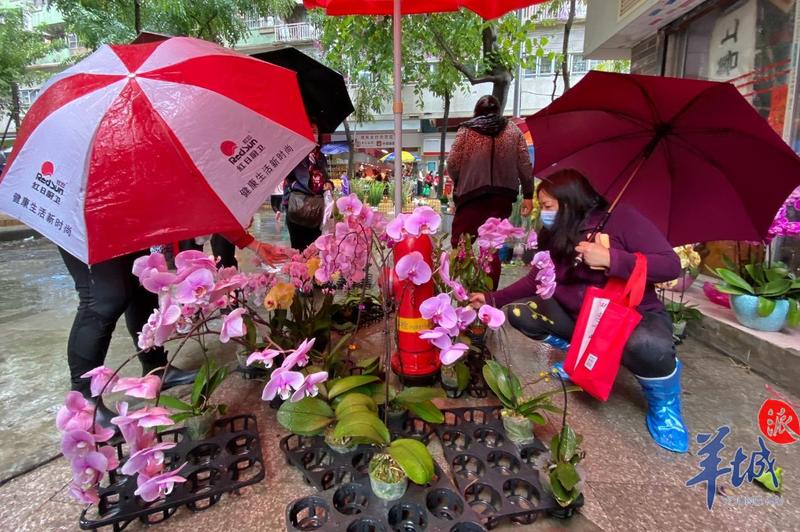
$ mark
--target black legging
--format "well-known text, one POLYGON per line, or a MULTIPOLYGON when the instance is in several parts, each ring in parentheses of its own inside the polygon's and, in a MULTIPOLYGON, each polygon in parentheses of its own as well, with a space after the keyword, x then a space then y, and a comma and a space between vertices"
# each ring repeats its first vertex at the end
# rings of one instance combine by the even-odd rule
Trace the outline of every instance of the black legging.
POLYGON ((321 229, 318 227, 311 228, 296 224, 290 221, 287 216, 287 226, 290 238, 291 247, 294 249, 302 252, 318 238, 321 234, 321 229))
MULTIPOLYGON (((659 312, 643 312, 641 321, 630 337, 623 353, 622 364, 637 376, 649 378, 669 376, 675 370, 675 351, 672 335, 672 325, 669 315, 664 311, 659 312)), ((537 297, 526 303, 517 303, 508 306, 506 313, 510 324, 530 338, 540 340, 551 334, 570 341, 575 325, 574 319, 554 299, 544 300, 537 297), (543 316, 553 322, 544 321, 543 316)))
MULTIPOLYGON (((74 281, 79 298, 78 308, 68 339, 67 353, 71 379, 71 388, 89 397, 89 380, 80 378, 82 374, 104 363, 113 332, 118 320, 124 313, 128 330, 138 351, 138 334, 158 304, 158 297, 144 289, 132 272, 133 261, 147 252, 141 252, 127 255, 99 263, 90 267, 60 248, 58 248, 63 260, 74 281)), ((144 373, 166 364, 166 353, 163 348, 155 348, 139 357, 144 373)))

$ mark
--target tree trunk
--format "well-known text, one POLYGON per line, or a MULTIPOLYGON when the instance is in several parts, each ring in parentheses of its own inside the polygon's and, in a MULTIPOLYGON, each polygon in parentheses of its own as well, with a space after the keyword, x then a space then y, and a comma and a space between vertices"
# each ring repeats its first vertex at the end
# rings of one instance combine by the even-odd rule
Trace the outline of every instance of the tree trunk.
POLYGON ((514 77, 506 66, 492 59, 497 57, 497 33, 493 24, 487 24, 482 31, 483 49, 483 58, 492 60, 490 68, 488 73, 496 79, 493 82, 492 94, 500 103, 501 115, 503 114, 507 100, 509 90, 514 77))
POLYGON ((138 35, 141 31, 141 0, 134 0, 134 23, 135 31, 138 35))
POLYGON ((11 105, 11 116, 15 124, 15 130, 18 134, 21 121, 20 114, 21 107, 20 103, 19 90, 19 85, 15 82, 11 82, 11 96, 12 100, 11 105))
POLYGON ((444 96, 444 108, 442 129, 440 143, 440 151, 438 172, 439 176, 439 183, 437 187, 437 197, 442 198, 443 194, 445 177, 444 179, 445 157, 446 139, 448 127, 450 108, 450 94, 446 93, 444 96))
POLYGON ((563 55, 561 67, 564 86, 564 92, 570 89, 569 58, 569 43, 570 35, 576 12, 576 0, 570 0, 569 15, 564 27, 563 50, 563 55))
POLYGON ((346 139, 348 147, 348 171, 347 169, 348 178, 352 180, 355 176, 354 163, 354 141, 353 134, 351 131, 348 120, 345 119, 343 123, 346 135, 346 139))

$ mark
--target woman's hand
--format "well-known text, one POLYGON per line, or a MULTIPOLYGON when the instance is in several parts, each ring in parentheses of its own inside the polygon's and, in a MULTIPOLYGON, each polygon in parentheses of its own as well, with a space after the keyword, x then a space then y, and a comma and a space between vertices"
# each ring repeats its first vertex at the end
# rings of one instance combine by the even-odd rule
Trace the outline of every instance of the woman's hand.
POLYGON ((521 216, 525 217, 530 215, 533 209, 533 201, 530 199, 524 199, 522 203, 520 212, 521 216))
POLYGON ((603 235, 597 234, 594 242, 585 241, 578 244, 575 249, 577 253, 583 257, 583 262, 593 269, 608 269, 610 266, 610 250, 603 245, 603 235))
POLYGON ((469 301, 472 307, 476 309, 481 309, 479 308, 486 304, 486 299, 484 293, 471 293, 469 297, 469 301))

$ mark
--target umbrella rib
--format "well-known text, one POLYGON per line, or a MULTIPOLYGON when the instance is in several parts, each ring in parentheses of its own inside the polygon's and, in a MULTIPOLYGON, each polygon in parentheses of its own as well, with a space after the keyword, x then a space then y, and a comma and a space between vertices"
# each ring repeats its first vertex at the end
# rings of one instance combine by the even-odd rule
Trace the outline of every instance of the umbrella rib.
POLYGON ((561 115, 572 113, 593 112, 602 112, 612 116, 625 119, 651 131, 653 129, 651 124, 638 118, 619 111, 615 111, 607 109, 595 108, 583 108, 579 109, 571 109, 560 111, 549 111, 540 118, 546 118, 550 116, 561 115))
POLYGON ((761 143, 796 162, 797 162, 797 156, 794 152, 788 153, 784 150, 780 150, 775 146, 764 139, 746 131, 729 128, 699 128, 692 130, 682 128, 677 131, 682 135, 685 134, 707 134, 712 133, 741 135, 747 137, 752 140, 761 143))
POLYGON ((641 93, 644 99, 647 103, 654 121, 659 124, 662 121, 657 109, 656 105, 650 97, 646 89, 639 83, 638 79, 632 76, 627 76, 623 79, 625 79, 632 82, 638 89, 641 93))
MULTIPOLYGON (((686 149, 696 156, 714 168, 724 176, 728 173, 714 161, 707 158, 705 155, 683 139, 676 136, 671 136, 671 139, 681 144, 686 149)), ((730 187, 735 193, 739 200, 741 206, 744 211, 747 212, 746 205, 739 190, 734 187, 730 187)), ((753 223, 752 219, 747 219, 756 234, 760 234, 760 233, 753 223)))
MULTIPOLYGON (((637 138, 643 132, 638 132, 634 133, 630 133, 622 134, 596 141, 581 147, 573 151, 569 156, 560 158, 558 161, 548 164, 548 167, 570 157, 572 157, 583 151, 601 144, 617 141, 637 138)), ((643 139, 647 137, 643 135, 643 139)), ((647 134, 649 137, 650 133, 647 134)))

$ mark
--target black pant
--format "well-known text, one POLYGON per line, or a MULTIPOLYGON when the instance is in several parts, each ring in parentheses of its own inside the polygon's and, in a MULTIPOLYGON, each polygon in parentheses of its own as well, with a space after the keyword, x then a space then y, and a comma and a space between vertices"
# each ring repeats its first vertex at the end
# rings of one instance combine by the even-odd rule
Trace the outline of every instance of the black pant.
POLYGON ((321 236, 321 229, 318 227, 311 228, 296 224, 290 221, 287 216, 287 226, 290 238, 291 247, 302 252, 318 238, 321 236))
MULTIPOLYGON (((623 352, 622 364, 637 376, 649 378, 669 376, 675 370, 675 351, 672 335, 672 321, 665 311, 660 312, 643 312, 641 321, 630 337, 623 352)), ((575 321, 554 299, 545 300, 537 297, 526 303, 510 304, 506 313, 510 324, 532 339, 539 340, 551 334, 570 341, 575 327, 575 321)))
MULTIPOLYGON (((81 261, 59 247, 63 261, 74 281, 79 298, 78 308, 69 336, 67 350, 72 389, 89 396, 89 379, 81 379, 81 375, 104 363, 113 332, 118 320, 124 313, 128 330, 134 342, 135 350, 139 351, 137 344, 138 334, 158 304, 158 297, 144 289, 132 272, 133 261, 147 252, 141 252, 127 255, 99 263, 89 267, 81 261)), ((167 357, 163 348, 155 348, 139 357, 144 373, 164 365, 167 357)))
MULTIPOLYGON (((220 258, 219 266, 226 267, 238 267, 238 262, 235 255, 236 250, 235 245, 220 235, 214 233, 210 240, 212 253, 215 258, 220 258)), ((179 251, 194 250, 203 251, 203 246, 196 243, 194 239, 179 241, 179 251)))

